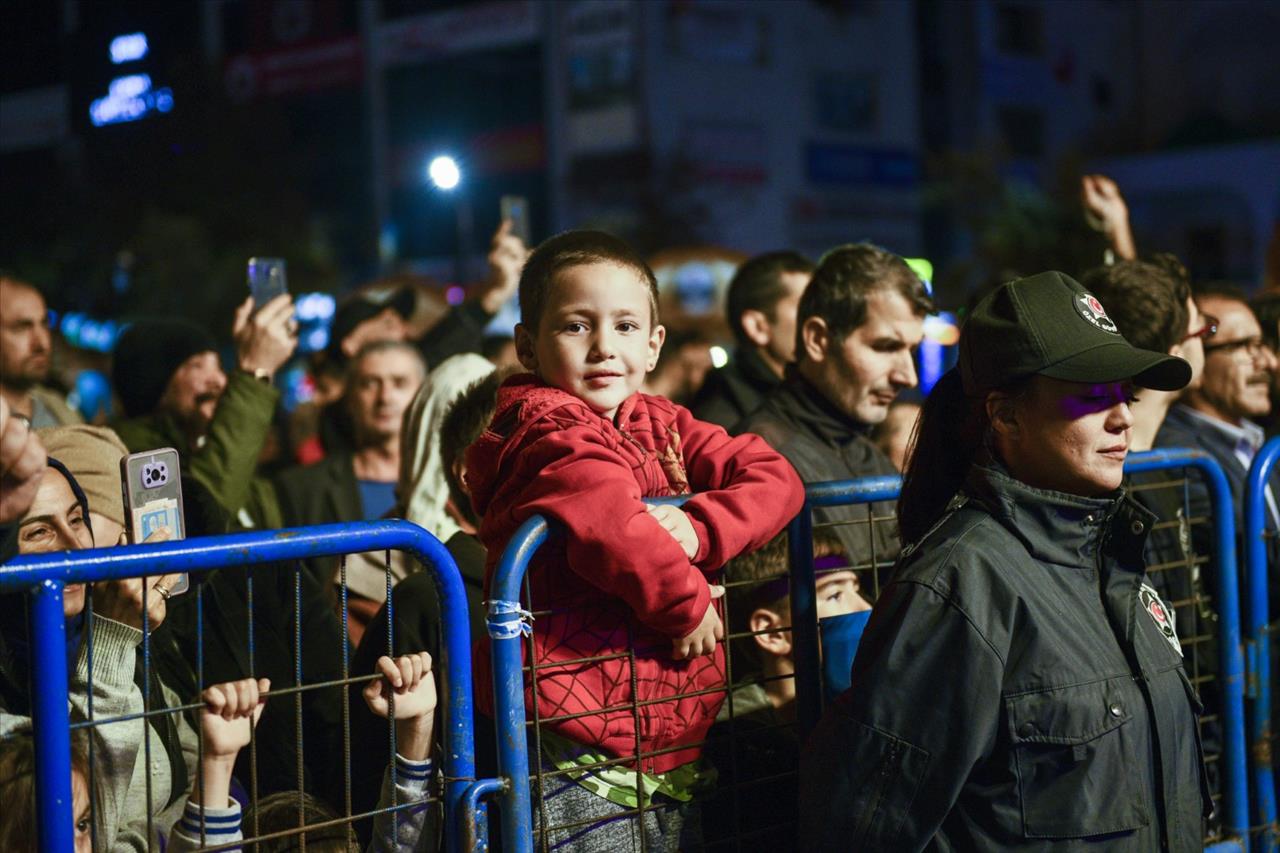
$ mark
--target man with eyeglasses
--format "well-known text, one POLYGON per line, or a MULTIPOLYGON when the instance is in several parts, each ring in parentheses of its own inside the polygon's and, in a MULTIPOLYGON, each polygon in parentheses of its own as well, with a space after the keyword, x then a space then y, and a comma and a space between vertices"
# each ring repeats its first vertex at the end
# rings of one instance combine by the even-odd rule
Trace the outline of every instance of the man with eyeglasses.
MULTIPOLYGON (((1197 290, 1197 298, 1202 311, 1217 318, 1217 332, 1204 342, 1205 366, 1200 387, 1188 389, 1180 403, 1171 409, 1155 441, 1158 447, 1190 447, 1206 451, 1220 464, 1232 488, 1238 526, 1249 465, 1265 440, 1264 430, 1255 420, 1264 418, 1271 412, 1270 387, 1277 356, 1265 343, 1262 329, 1243 292, 1229 285, 1213 285, 1197 290)), ((1280 530, 1280 475, 1273 475, 1266 493, 1267 528, 1273 533, 1280 530)), ((1192 491, 1193 509, 1210 515, 1206 489, 1198 484, 1192 491)), ((1280 567, 1280 541, 1271 536, 1271 565, 1280 567)))

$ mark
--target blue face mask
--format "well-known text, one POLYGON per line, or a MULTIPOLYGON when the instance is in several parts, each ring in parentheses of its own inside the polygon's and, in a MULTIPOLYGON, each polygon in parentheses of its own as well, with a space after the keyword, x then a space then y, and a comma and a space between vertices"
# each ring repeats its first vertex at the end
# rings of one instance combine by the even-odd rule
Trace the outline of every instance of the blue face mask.
POLYGON ((823 658, 824 688, 826 699, 831 700, 849 688, 851 669, 859 642, 871 615, 871 609, 859 612, 824 618, 819 621, 819 628, 823 658))

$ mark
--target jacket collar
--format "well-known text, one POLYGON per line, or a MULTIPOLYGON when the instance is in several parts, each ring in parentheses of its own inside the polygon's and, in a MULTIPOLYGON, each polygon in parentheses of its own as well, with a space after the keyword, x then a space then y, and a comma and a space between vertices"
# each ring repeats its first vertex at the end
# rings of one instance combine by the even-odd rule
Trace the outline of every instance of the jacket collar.
POLYGON ((976 464, 971 467, 963 488, 965 494, 981 503, 991 515, 1021 541, 1033 557, 1039 561, 1076 568, 1097 567, 1100 546, 1104 546, 1107 554, 1140 571, 1144 544, 1155 516, 1132 499, 1121 489, 1103 498, 1089 498, 1032 487, 1014 478, 997 462, 986 466, 976 464))
POLYGON ((865 437, 870 430, 870 426, 850 417, 834 405, 822 392, 799 372, 795 365, 787 365, 785 377, 775 392, 776 399, 789 419, 811 430, 825 443, 838 445, 845 444, 858 437, 865 437))
POLYGON ((732 363, 736 366, 738 374, 750 385, 762 393, 766 393, 775 387, 782 381, 773 371, 760 355, 758 350, 754 347, 740 345, 735 350, 732 363))

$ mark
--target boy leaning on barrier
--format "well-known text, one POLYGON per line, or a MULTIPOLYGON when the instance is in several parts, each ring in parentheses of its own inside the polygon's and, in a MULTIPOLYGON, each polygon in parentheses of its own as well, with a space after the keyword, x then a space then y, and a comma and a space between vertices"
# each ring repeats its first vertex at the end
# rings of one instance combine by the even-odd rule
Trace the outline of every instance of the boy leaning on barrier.
MULTIPOLYGON (((533 559, 528 575, 532 608, 553 610, 532 623, 532 658, 538 668, 536 691, 526 687, 526 706, 538 705, 543 767, 571 771, 569 779, 540 792, 548 828, 597 819, 595 827, 550 834, 557 846, 627 845, 636 827, 615 820, 637 805, 657 807, 644 813, 643 832, 657 847, 676 849, 699 771, 700 745, 724 699, 723 629, 710 580, 728 559, 768 542, 802 506, 802 485, 790 464, 755 435, 731 437, 717 426, 698 421, 682 406, 637 392, 657 358, 666 332, 658 323, 656 279, 643 261, 623 241, 601 232, 573 231, 552 238, 532 252, 518 283, 522 322, 516 329, 517 354, 531 375, 514 376, 500 387, 493 421, 467 454, 467 481, 488 555, 485 591, 491 595, 494 566, 519 525, 534 514, 551 520, 555 534, 533 559), (694 494, 682 507, 646 507, 642 498, 694 494)), ((488 643, 479 644, 476 700, 484 713, 493 714, 488 643)))
MULTIPOLYGON (((431 753, 437 695, 431 657, 426 651, 394 658, 384 656, 377 661, 378 678, 368 683, 362 694, 371 712, 384 719, 391 715, 390 698, 393 694, 397 750, 395 758, 394 802, 407 808, 397 809, 398 820, 390 813, 393 785, 392 768, 386 768, 369 852, 434 850, 437 846, 438 823, 436 806, 426 801, 434 775, 431 753)), ((251 733, 263 711, 270 680, 249 678, 208 687, 201 696, 206 706, 200 711, 203 748, 199 779, 168 839, 168 853, 182 853, 244 840, 240 804, 231 797, 232 775, 238 752, 250 743, 251 733)), ((280 792, 258 803, 257 819, 245 817, 250 833, 291 832, 255 846, 259 851, 298 850, 301 826, 297 819, 300 800, 314 804, 319 802, 297 792, 280 792)), ((349 824, 340 823, 340 815, 312 806, 305 824, 325 824, 305 833, 303 848, 315 850, 358 850, 349 824)))

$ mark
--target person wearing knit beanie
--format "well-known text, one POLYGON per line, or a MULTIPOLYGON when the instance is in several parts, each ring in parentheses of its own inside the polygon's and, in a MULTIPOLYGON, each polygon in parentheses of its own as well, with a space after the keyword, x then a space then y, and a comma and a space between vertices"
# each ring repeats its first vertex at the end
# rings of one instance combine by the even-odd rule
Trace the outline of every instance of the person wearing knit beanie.
POLYGON ((49 456, 59 459, 74 476, 88 500, 95 546, 104 547, 120 544, 125 524, 125 513, 122 499, 119 462, 129 451, 114 431, 106 427, 87 425, 71 425, 37 430, 37 435, 44 445, 49 456))
POLYGON ((213 362, 220 379, 216 380, 211 376, 205 393, 210 393, 216 384, 218 394, 226 379, 217 365, 216 341, 205 329, 184 321, 164 319, 138 321, 128 327, 119 338, 113 357, 112 382, 121 401, 126 417, 136 417, 152 412, 163 398, 173 376, 193 356, 208 354, 213 362))

